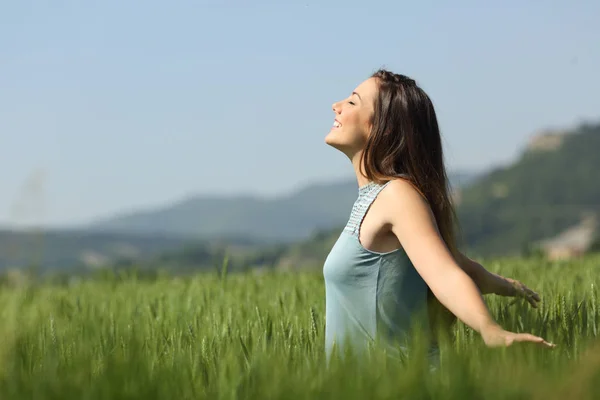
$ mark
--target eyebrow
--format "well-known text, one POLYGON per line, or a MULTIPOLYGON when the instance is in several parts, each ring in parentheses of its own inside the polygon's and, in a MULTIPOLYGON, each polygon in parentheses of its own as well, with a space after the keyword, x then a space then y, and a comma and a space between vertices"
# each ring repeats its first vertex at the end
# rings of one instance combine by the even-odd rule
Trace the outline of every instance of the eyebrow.
POLYGON ((359 96, 358 97, 362 102, 362 99, 360 95, 356 92, 352 92, 352 96, 353 95, 359 96))

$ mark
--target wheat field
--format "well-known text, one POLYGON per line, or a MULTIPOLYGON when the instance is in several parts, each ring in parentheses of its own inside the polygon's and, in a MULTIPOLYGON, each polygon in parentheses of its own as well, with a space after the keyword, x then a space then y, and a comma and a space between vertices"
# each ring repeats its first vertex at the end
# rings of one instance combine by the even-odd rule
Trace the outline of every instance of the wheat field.
MULTIPOLYGON (((600 306, 598 302, 600 275, 600 257, 592 256, 568 262, 551 262, 540 259, 488 260, 483 264, 491 270, 521 280, 542 295, 542 304, 536 311, 520 301, 512 305, 509 298, 485 296, 494 317, 507 329, 532 332, 558 344, 554 351, 523 344, 506 349, 485 349, 479 336, 460 323, 454 328, 453 339, 441 343, 441 368, 431 372, 423 358, 416 356, 399 363, 377 354, 361 361, 351 358, 326 365, 323 346, 324 324, 324 290, 321 272, 241 274, 210 273, 184 277, 163 276, 145 280, 132 273, 120 273, 62 284, 47 282, 2 286, 0 294, 0 399, 379 399, 575 399, 600 398, 600 306)), ((417 339, 414 354, 419 354, 417 339)))

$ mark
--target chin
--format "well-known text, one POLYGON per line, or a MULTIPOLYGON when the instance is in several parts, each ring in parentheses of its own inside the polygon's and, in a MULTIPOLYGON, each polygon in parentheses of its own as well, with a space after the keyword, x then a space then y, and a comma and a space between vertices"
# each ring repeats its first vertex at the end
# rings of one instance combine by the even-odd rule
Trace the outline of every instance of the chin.
POLYGON ((329 132, 329 133, 325 138, 325 142, 326 144, 335 148, 338 148, 343 145, 336 137, 336 132, 329 132))
POLYGON ((325 141, 326 144, 335 149, 345 154, 346 154, 348 146, 344 145, 344 144, 337 141, 326 138, 325 141))
POLYGON ((331 147, 338 149, 339 149, 340 144, 328 137, 325 138, 325 143, 331 147))

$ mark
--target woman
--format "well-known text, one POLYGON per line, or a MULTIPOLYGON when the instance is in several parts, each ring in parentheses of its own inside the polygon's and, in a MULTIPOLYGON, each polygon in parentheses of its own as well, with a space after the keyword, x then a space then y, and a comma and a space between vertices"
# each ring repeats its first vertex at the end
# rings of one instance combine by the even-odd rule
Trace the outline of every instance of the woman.
POLYGON ((333 105, 335 120, 325 142, 343 152, 353 163, 359 187, 357 199, 345 228, 328 256, 323 269, 326 289, 326 350, 329 358, 334 345, 344 347, 348 343, 361 350, 376 339, 383 338, 385 343, 404 342, 410 329, 418 323, 425 323, 428 333, 441 322, 447 323, 436 310, 445 308, 480 334, 487 346, 508 346, 515 342, 533 342, 549 347, 555 346, 539 337, 506 331, 493 321, 481 297, 481 293, 494 293, 510 296, 523 296, 535 307, 540 300, 538 295, 519 282, 493 274, 457 251, 454 236, 455 217, 450 198, 437 119, 432 102, 424 91, 411 78, 381 69, 356 88, 348 98, 333 105), (417 315, 428 315, 420 320, 417 315))

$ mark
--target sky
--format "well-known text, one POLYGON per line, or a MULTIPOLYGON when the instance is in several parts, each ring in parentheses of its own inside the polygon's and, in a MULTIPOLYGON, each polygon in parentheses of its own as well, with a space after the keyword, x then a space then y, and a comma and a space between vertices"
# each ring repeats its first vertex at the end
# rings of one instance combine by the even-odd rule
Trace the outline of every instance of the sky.
POLYGON ((0 15, 0 225, 74 226, 116 213, 161 207, 195 195, 254 194, 264 196, 282 195, 311 183, 351 178, 354 174, 347 158, 323 143, 333 121, 332 103, 345 97, 380 66, 412 77, 425 89, 435 104, 444 141, 448 169, 481 171, 516 159, 531 136, 540 130, 571 128, 583 122, 600 122, 600 1, 451 1, 238 1, 126 1, 25 0, 1 2, 0 15))

